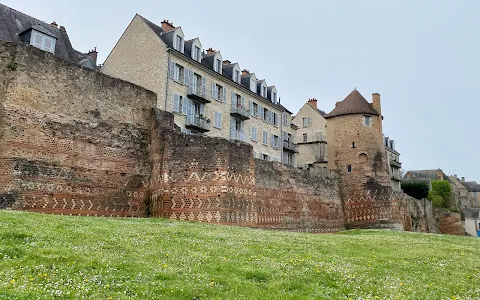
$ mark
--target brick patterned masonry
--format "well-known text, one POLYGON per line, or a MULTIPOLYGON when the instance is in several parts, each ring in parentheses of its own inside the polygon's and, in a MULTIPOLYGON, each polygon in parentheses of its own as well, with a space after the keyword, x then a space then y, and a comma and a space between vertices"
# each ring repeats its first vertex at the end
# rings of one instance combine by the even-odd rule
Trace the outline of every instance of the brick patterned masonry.
POLYGON ((252 146, 239 142, 231 142, 224 139, 180 134, 175 127, 172 114, 156 109, 156 94, 133 84, 82 68, 27 45, 0 42, 0 207, 49 213, 133 217, 158 216, 181 220, 190 220, 264 228, 313 232, 335 232, 373 219, 388 222, 394 220, 408 230, 432 231, 433 225, 427 227, 428 211, 402 195, 393 195, 390 190, 369 189, 362 194, 347 195, 342 202, 341 183, 337 174, 331 174, 325 169, 296 170, 281 164, 253 159, 252 146))

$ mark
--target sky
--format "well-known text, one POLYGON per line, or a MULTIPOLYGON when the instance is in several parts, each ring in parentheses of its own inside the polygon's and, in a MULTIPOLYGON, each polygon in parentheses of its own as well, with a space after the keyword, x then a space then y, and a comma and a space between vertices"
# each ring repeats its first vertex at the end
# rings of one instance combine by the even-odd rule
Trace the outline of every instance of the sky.
POLYGON ((1 3, 49 23, 55 21, 66 28, 73 46, 79 51, 86 52, 96 46, 99 52, 99 62, 103 62, 137 12, 158 25, 164 18, 172 21, 175 26, 181 26, 187 39, 198 37, 205 49, 211 47, 221 51, 223 58, 238 63, 242 69, 247 69, 277 88, 282 104, 295 114, 309 98, 316 98, 320 109, 329 112, 355 88, 370 102, 372 93, 380 93, 384 118, 383 127, 384 134, 394 139, 404 170, 441 168, 448 175, 455 174, 468 180, 480 180, 480 160, 477 156, 480 149, 480 75, 480 17, 480 1, 468 0, 415 0, 393 1, 375 0, 305 1, 211 0, 203 3, 193 0, 159 1, 142 0, 130 1, 98 0, 87 5, 85 1, 43 0, 3 0, 1 3))

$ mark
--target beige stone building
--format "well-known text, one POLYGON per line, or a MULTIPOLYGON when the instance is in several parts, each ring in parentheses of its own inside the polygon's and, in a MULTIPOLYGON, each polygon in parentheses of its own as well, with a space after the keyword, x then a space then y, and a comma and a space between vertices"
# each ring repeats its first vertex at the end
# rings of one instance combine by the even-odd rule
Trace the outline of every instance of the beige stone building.
POLYGON ((384 137, 384 144, 390 177, 390 184, 394 190, 399 191, 401 190, 401 163, 399 158, 401 154, 396 150, 395 145, 395 141, 388 137, 384 137))
POLYGON ((296 139, 299 152, 297 162, 297 167, 307 167, 314 164, 323 167, 327 168, 327 123, 324 112, 318 109, 317 104, 317 99, 309 99, 305 104, 298 112, 292 120, 293 124, 298 128, 296 131, 296 139))
POLYGON ((254 156, 261 159, 285 162, 295 166, 296 147, 294 143, 295 128, 291 126, 291 113, 281 105, 276 86, 268 85, 266 80, 257 78, 253 72, 241 69, 238 63, 225 60, 219 51, 210 48, 204 52, 199 37, 187 40, 181 27, 176 27, 170 22, 164 21, 157 25, 137 14, 131 22, 104 63, 103 73, 129 81, 153 91, 158 95, 157 107, 174 113, 175 124, 186 134, 201 134, 246 142, 253 146, 254 156))

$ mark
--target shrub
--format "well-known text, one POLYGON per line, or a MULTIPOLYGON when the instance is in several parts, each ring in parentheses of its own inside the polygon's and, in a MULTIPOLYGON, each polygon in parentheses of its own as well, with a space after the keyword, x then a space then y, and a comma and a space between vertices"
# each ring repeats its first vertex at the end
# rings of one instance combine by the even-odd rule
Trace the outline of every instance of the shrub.
POLYGON ((451 187, 449 182, 445 180, 437 180, 435 181, 431 181, 432 191, 437 195, 443 199, 443 203, 442 207, 446 207, 446 205, 450 199, 451 199, 452 195, 451 187))
POLYGON ((431 201, 434 207, 444 207, 445 205, 445 200, 433 190, 428 191, 428 195, 427 199, 431 201))
POLYGON ((430 189, 429 184, 428 182, 424 181, 402 181, 401 186, 401 187, 406 194, 417 199, 423 199, 428 197, 429 189, 430 189))

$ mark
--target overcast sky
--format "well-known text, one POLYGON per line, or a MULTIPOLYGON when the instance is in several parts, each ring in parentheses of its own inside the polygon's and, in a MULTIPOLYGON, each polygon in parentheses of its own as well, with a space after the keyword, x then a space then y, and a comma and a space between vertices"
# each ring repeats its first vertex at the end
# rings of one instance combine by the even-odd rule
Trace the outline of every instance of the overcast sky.
POLYGON ((451 1, 431 0, 387 1, 383 0, 305 1, 212 0, 206 2, 191 0, 161 1, 118 1, 111 0, 90 2, 69 0, 3 0, 2 3, 46 22, 55 21, 66 28, 75 49, 85 52, 98 46, 100 62, 104 60, 136 13, 156 23, 166 19, 173 21, 175 26, 181 26, 187 38, 199 37, 205 48, 212 47, 221 51, 223 58, 239 63, 240 67, 255 72, 258 78, 265 78, 269 85, 276 85, 283 104, 294 113, 311 97, 317 98, 319 108, 328 112, 332 110, 336 101, 342 100, 356 87, 370 102, 372 93, 379 92, 381 96, 384 119, 384 134, 395 140, 405 170, 442 168, 444 172, 480 181, 480 133, 480 100, 478 91, 480 87, 480 17, 480 1, 451 1))

